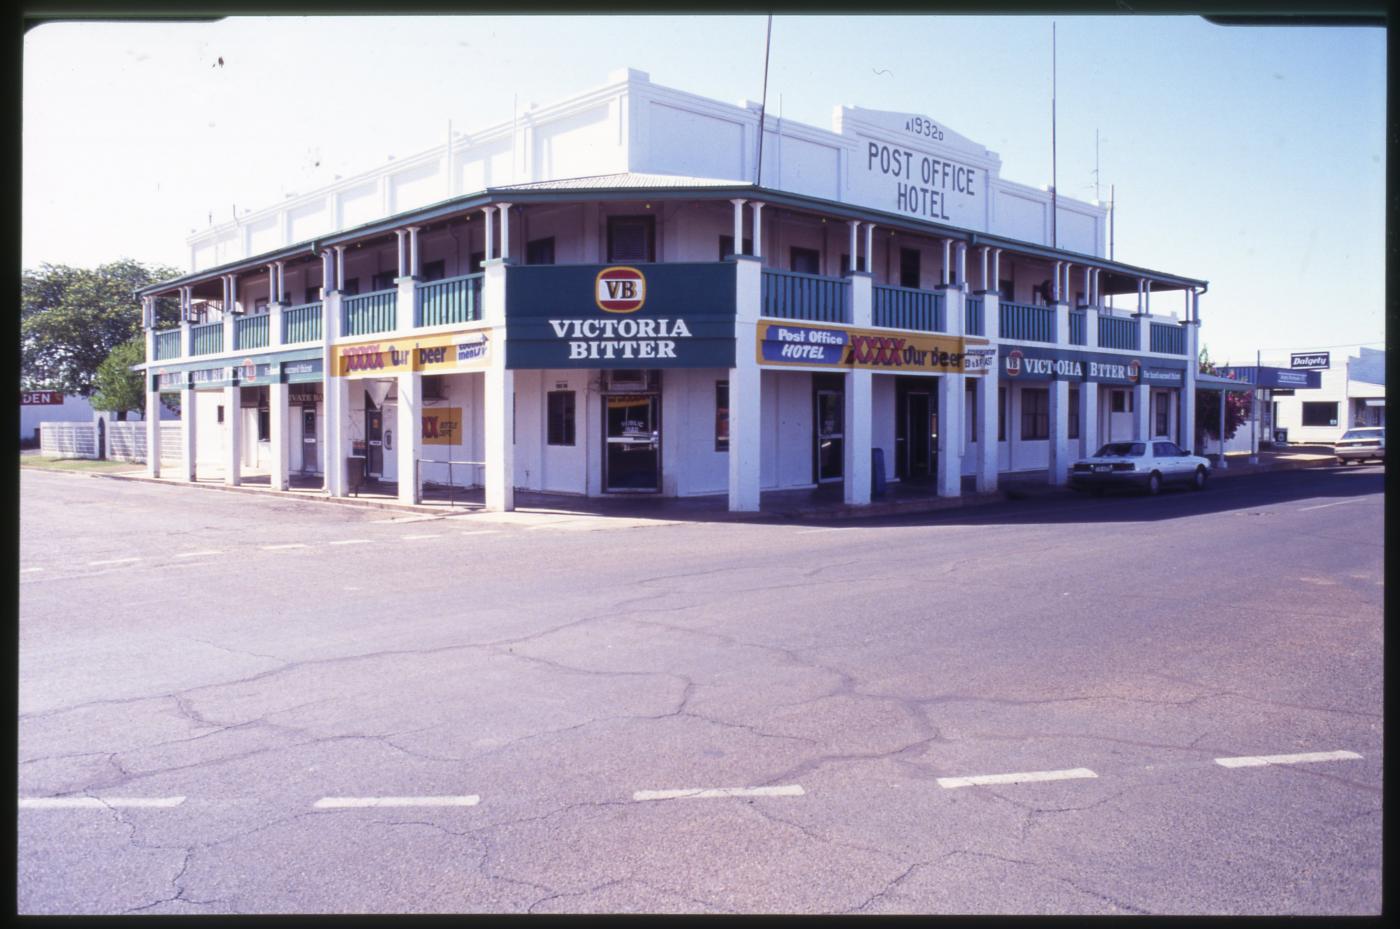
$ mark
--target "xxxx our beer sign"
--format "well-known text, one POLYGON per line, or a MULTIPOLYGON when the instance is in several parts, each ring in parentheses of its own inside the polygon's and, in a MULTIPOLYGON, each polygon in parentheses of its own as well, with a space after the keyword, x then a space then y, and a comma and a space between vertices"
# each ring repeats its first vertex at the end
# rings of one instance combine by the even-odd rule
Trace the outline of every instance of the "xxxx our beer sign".
POLYGON ((895 373, 962 374, 984 375, 990 366, 986 359, 991 350, 986 340, 942 335, 891 334, 887 331, 859 329, 840 326, 819 326, 762 322, 757 327, 757 360, 762 366, 855 367, 895 373))
POLYGON ((338 346, 334 350, 334 374, 343 377, 374 377, 418 371, 437 374, 480 369, 485 367, 489 357, 489 334, 479 331, 474 332, 408 339, 387 338, 372 342, 338 346))

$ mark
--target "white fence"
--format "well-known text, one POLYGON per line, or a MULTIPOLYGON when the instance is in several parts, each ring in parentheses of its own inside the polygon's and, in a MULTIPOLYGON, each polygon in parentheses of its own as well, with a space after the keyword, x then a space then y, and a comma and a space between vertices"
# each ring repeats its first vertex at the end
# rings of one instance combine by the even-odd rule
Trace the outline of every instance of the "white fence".
MULTIPOLYGON (((41 454, 47 457, 76 458, 97 458, 97 423, 43 422, 40 426, 41 454)), ((104 424, 107 459, 143 463, 147 460, 146 434, 147 423, 140 421, 108 421, 104 424)), ((161 422, 161 460, 163 464, 177 465, 181 459, 182 423, 178 422, 161 422)))
POLYGON ((47 421, 40 424, 40 453, 46 457, 65 458, 97 458, 96 423, 56 422, 47 421))

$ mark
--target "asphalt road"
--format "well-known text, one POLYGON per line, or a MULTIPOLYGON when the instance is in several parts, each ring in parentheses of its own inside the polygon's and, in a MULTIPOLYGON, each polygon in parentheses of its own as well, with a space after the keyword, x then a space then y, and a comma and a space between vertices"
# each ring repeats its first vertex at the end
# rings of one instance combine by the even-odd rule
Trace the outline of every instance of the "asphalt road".
POLYGON ((1374 914, 1381 909, 1383 469, 1351 466, 1236 478, 1158 497, 1048 498, 877 522, 738 524, 508 514, 405 519, 390 512, 25 470, 21 479, 17 902, 20 913, 640 912, 1374 914), (1216 759, 1303 756, 1234 767, 1216 759), (949 780, 1015 774, 996 783, 949 780))

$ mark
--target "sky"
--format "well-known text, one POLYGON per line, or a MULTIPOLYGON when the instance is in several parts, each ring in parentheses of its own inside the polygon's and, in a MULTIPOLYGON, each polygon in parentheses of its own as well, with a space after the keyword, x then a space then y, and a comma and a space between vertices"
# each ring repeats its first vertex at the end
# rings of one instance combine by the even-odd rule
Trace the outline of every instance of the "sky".
MULTIPOLYGON (((1288 353, 1384 342, 1385 33, 1377 28, 1215 26, 1197 17, 777 16, 773 18, 768 80, 768 112, 829 129, 837 105, 922 113, 999 154, 1004 178, 1038 187, 1051 184, 1051 34, 1055 32, 1056 175, 1061 194, 1114 202, 1114 257, 1127 263, 1211 282, 1200 302, 1203 341, 1216 361, 1286 363, 1288 353)), ((470 131, 511 119, 514 106, 551 103, 602 84, 623 66, 646 71, 656 83, 732 103, 763 98, 765 16, 236 17, 204 23, 49 23, 25 34, 23 67, 22 262, 27 270, 45 263, 90 266, 125 258, 189 269, 188 234, 242 213, 439 144, 452 128, 470 131)), ((1164 294, 1153 308, 1179 309, 1180 297, 1164 294)))

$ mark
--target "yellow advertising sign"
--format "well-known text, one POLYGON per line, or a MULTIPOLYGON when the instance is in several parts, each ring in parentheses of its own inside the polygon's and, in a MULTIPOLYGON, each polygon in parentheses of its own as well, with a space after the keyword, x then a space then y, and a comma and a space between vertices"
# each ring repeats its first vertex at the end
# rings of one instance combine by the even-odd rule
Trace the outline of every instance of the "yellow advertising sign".
POLYGON ((335 346, 333 350, 333 375, 343 377, 371 377, 419 371, 425 373, 446 373, 484 368, 489 358, 489 333, 482 331, 410 338, 385 337, 373 342, 335 346))
POLYGON ((757 327, 756 356, 760 365, 848 368, 861 368, 893 373, 962 374, 984 375, 991 366, 990 358, 994 351, 986 339, 933 334, 923 335, 829 325, 760 322, 757 327))
POLYGON ((454 445, 461 444, 462 419, 462 409, 457 407, 437 407, 433 408, 425 408, 422 413, 422 443, 429 445, 454 445))

